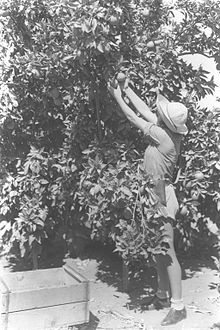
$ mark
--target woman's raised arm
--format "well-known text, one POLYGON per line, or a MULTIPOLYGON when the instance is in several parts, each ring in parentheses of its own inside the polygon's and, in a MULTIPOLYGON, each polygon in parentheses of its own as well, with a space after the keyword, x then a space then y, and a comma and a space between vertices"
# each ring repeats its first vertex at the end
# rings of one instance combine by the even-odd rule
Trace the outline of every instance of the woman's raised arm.
POLYGON ((135 107, 138 112, 148 121, 152 123, 157 124, 158 120, 156 114, 152 113, 151 110, 144 101, 140 99, 140 97, 136 95, 136 94, 130 87, 126 87, 124 90, 124 91, 126 95, 135 107))
MULTIPOLYGON (((119 86, 117 88, 113 88, 109 83, 108 85, 108 89, 111 94, 115 99, 119 105, 125 115, 129 121, 144 132, 145 130, 146 124, 146 120, 143 119, 137 116, 131 108, 127 105, 123 99, 121 94, 121 90, 119 86)), ((151 114, 153 115, 152 112, 151 114)), ((155 117, 157 118, 156 115, 155 117)))

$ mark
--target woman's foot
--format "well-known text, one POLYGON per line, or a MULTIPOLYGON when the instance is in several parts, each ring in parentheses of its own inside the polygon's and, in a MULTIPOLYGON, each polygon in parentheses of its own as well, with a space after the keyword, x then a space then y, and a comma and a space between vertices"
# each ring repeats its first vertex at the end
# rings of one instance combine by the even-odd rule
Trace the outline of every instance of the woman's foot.
POLYGON ((186 318, 187 315, 185 307, 183 309, 179 310, 177 310, 173 308, 171 308, 167 315, 161 323, 162 326, 165 326, 175 324, 181 321, 186 318))

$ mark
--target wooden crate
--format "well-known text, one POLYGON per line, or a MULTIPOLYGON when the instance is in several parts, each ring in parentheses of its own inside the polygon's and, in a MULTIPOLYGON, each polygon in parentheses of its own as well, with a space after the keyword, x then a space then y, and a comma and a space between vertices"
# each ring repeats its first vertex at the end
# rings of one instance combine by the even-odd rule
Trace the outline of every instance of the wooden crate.
POLYGON ((47 269, 21 272, 7 273, 0 277, 0 311, 1 315, 0 326, 0 330, 36 330, 51 329, 67 325, 81 324, 89 321, 89 281, 77 272, 69 265, 65 265, 61 268, 47 269))

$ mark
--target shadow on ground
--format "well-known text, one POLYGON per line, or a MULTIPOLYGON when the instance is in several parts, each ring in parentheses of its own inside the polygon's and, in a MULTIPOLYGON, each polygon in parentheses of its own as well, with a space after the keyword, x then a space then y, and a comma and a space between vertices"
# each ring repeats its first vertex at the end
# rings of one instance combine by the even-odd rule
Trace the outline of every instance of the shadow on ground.
POLYGON ((76 326, 73 326, 72 329, 71 328, 71 326, 69 330, 92 330, 96 330, 99 324, 99 320, 95 315, 90 312, 89 322, 85 324, 76 326))
POLYGON ((212 255, 206 255, 206 256, 202 258, 197 257, 191 257, 190 255, 186 255, 179 258, 182 270, 182 279, 184 280, 188 278, 192 278, 195 274, 197 272, 201 271, 204 267, 207 268, 215 270, 217 270, 217 267, 214 261, 211 256, 212 255), (187 269, 187 274, 186 272, 187 269))
MULTIPOLYGON (((43 246, 43 250, 41 255, 38 259, 39 269, 51 268, 62 267, 65 262, 64 262, 66 251, 65 241, 59 241, 61 242, 48 243, 43 246)), ((31 258, 29 254, 27 254, 22 258, 19 251, 19 247, 15 245, 8 254, 0 254, 1 261, 5 269, 11 272, 25 271, 34 269, 31 258)))
MULTIPOLYGON (((129 281, 128 288, 126 292, 129 296, 129 303, 127 307, 130 309, 141 310, 145 310, 157 287, 157 276, 156 271, 153 267, 149 267, 142 265, 141 266, 136 263, 129 267, 129 281)), ((90 246, 89 253, 84 257, 92 259, 96 259, 98 262, 98 269, 96 275, 97 279, 111 286, 114 286, 119 292, 123 292, 123 285, 122 281, 123 273, 122 261, 116 253, 114 253, 112 248, 98 244, 91 247, 90 246)), ((207 268, 217 270, 216 266, 210 255, 205 254, 203 258, 196 256, 184 255, 178 256, 182 270, 182 279, 185 280, 194 277, 197 272, 201 272, 203 268, 207 268)), ((217 283, 210 283, 210 289, 216 289, 217 283)))
MULTIPOLYGON (((142 309, 142 304, 147 302, 152 296, 157 284, 156 272, 154 268, 150 267, 142 266, 137 263, 135 263, 129 266, 129 278, 128 287, 126 292, 129 296, 129 302, 127 306, 130 309, 142 309)), ((95 245, 90 251, 89 259, 96 259, 98 263, 98 267, 96 275, 97 279, 107 284, 116 288, 119 292, 123 292, 123 284, 122 280, 123 276, 123 263, 121 258, 117 254, 113 252, 113 248, 105 246, 95 245)))

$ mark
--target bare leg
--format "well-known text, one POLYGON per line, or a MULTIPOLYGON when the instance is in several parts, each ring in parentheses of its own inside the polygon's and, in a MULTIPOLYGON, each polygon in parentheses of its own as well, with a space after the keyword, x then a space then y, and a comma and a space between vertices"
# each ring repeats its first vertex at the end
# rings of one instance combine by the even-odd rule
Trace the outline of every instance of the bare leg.
POLYGON ((172 226, 170 223, 166 223, 164 227, 166 235, 168 236, 169 240, 169 244, 170 248, 167 252, 167 256, 164 257, 170 257, 168 261, 166 263, 167 269, 170 285, 172 296, 173 299, 178 300, 182 299, 182 288, 181 281, 182 277, 181 268, 177 258, 176 255, 174 247, 174 234, 172 226))
POLYGON ((162 291, 167 291, 171 290, 171 295, 174 300, 178 300, 182 299, 182 291, 181 278, 182 280, 181 268, 176 255, 173 242, 174 236, 172 225, 169 222, 164 225, 165 234, 169 240, 169 244, 170 248, 168 250, 166 255, 162 255, 158 256, 156 260, 158 265, 156 266, 158 274, 158 289, 162 291))
MULTIPOLYGON (((173 231, 172 225, 170 223, 166 223, 164 226, 165 231, 165 235, 167 235, 169 242, 169 248, 166 255, 162 256, 161 254, 161 264, 165 265, 165 269, 167 270, 171 292, 171 308, 167 315, 160 324, 164 326, 168 325, 175 324, 186 318, 186 310, 182 298, 181 272, 181 268, 176 256, 175 249, 174 251, 173 236, 174 236, 173 231)), ((161 286, 166 282, 165 275, 162 282, 159 282, 161 286)), ((162 267, 158 268, 162 271, 162 267)))
POLYGON ((169 277, 168 276, 167 267, 164 261, 165 257, 166 256, 160 255, 159 254, 156 258, 156 265, 158 281, 158 285, 157 294, 159 298, 167 298, 171 296, 170 289, 169 277))

